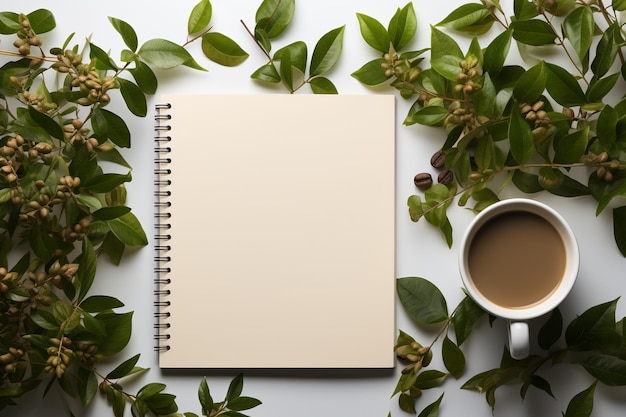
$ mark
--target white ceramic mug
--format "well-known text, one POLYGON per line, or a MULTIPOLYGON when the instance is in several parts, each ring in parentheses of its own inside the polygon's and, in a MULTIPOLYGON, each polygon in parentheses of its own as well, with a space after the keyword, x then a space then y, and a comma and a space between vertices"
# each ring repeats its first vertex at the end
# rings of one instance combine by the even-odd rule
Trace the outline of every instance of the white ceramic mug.
MULTIPOLYGON (((579 251, 577 241, 571 228, 560 214, 545 204, 527 198, 514 198, 496 202, 479 213, 470 224, 462 240, 460 250, 459 268, 463 283, 470 297, 483 309, 493 315, 508 320, 508 339, 511 356, 515 359, 523 359, 529 355, 529 331, 527 321, 545 314, 557 307, 565 298, 572 288, 578 275, 579 263, 579 251), (560 281, 549 294, 537 301, 528 305, 512 307, 508 307, 495 303, 484 295, 476 286, 471 276, 469 266, 471 245, 476 235, 485 225, 489 221, 502 214, 519 211, 535 214, 548 221, 556 229, 563 243, 565 255, 563 275, 560 281)), ((506 239, 515 239, 514 236, 507 236, 506 239)))

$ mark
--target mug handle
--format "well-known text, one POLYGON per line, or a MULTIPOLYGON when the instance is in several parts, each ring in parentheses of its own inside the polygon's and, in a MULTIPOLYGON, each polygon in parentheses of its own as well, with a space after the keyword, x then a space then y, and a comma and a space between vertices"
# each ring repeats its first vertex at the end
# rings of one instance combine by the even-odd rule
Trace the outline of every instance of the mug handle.
POLYGON ((525 359, 529 354, 529 332, 528 323, 521 321, 509 321, 508 326, 509 332, 508 330, 509 349, 512 358, 518 360, 525 359))

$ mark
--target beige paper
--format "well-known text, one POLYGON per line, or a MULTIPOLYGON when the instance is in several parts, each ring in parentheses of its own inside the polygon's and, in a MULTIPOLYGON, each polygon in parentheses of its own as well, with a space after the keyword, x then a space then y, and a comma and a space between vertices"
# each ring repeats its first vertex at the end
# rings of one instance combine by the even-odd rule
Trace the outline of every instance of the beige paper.
POLYGON ((162 102, 171 104, 171 131, 161 134, 171 136, 171 184, 170 253, 170 308, 169 350, 160 353, 160 366, 164 368, 389 368, 394 366, 394 181, 394 96, 371 95, 355 96, 279 95, 163 95, 162 102))

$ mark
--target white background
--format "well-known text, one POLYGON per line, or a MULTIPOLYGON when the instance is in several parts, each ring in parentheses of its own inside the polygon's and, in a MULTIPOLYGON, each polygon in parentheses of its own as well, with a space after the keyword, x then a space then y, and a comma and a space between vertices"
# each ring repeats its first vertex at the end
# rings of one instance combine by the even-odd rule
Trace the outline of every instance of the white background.
MULTIPOLYGON (((427 224, 410 222, 406 208, 406 198, 416 192, 412 176, 421 171, 434 171, 429 164, 430 155, 446 140, 443 130, 418 126, 404 127, 402 121, 411 102, 397 98, 397 277, 420 276, 429 279, 442 289, 451 311, 462 298, 461 285, 456 262, 459 239, 473 215, 467 210, 454 206, 450 210, 456 244, 449 250, 440 233, 427 224)), ((247 372, 243 394, 259 398, 264 403, 248 413, 258 417, 381 416, 405 414, 397 408, 397 398, 389 399, 401 371, 399 365, 396 370, 385 372, 247 372)), ((167 391, 176 394, 181 411, 200 413, 196 390, 202 376, 207 376, 213 397, 220 401, 234 372, 212 372, 208 370, 165 372, 158 369, 156 354, 153 350, 152 241, 150 246, 126 256, 120 267, 111 266, 103 257, 92 293, 113 295, 126 303, 125 311, 134 310, 133 340, 117 360, 101 365, 104 373, 117 363, 137 353, 142 353, 139 365, 152 368, 149 373, 127 387, 131 392, 147 382, 160 381, 168 385, 167 391)), ((1 10, 29 12, 41 7, 49 8, 57 18, 58 30, 44 37, 47 48, 61 45, 68 34, 76 32, 74 41, 79 42, 91 34, 94 43, 118 56, 124 45, 106 18, 111 15, 130 23, 136 30, 141 42, 157 37, 185 43, 187 18, 196 0, 166 1, 162 0, 138 1, 109 0, 104 2, 65 0, 4 0, 1 10)), ((581 267, 578 283, 562 307, 566 323, 592 305, 615 299, 626 289, 623 270, 625 264, 613 241, 610 207, 596 219, 594 202, 587 198, 565 199, 545 194, 530 196, 556 207, 571 224, 580 241, 581 267)), ((286 33, 274 43, 275 48, 299 40, 306 41, 311 52, 317 39, 329 30, 345 24, 344 51, 339 64, 328 76, 343 94, 396 94, 389 88, 367 89, 349 75, 377 55, 361 38, 355 13, 364 13, 387 23, 397 8, 407 3, 375 0, 317 0, 298 2, 294 19, 286 33)), ((251 56, 238 68, 224 68, 204 59, 197 43, 189 48, 199 63, 209 69, 206 73, 184 68, 158 74, 160 81, 159 93, 281 93, 285 90, 264 87, 250 79, 250 74, 266 61, 239 21, 254 27, 254 14, 261 0, 213 0, 213 31, 221 32, 236 40, 251 56)), ((446 391, 439 416, 488 416, 492 413, 481 394, 458 389, 473 374, 498 366, 506 335, 503 323, 496 321, 492 329, 484 319, 464 346, 468 366, 460 380, 448 379, 443 388, 425 392, 417 405, 420 410, 446 391)), ((520 400, 518 385, 505 387, 497 391, 495 416, 556 416, 565 410, 570 398, 591 384, 592 378, 575 365, 560 365, 540 372, 551 384, 556 400, 536 389, 530 389, 525 401, 520 400)), ((113 108, 126 116, 133 135, 133 147, 124 153, 134 168, 128 203, 149 233, 152 222, 152 145, 152 113, 140 120, 127 113, 119 99, 113 108)), ((463 1, 458 0, 439 2, 415 0, 419 29, 411 48, 419 49, 430 46, 430 25, 438 22, 463 1)), ((66 416, 62 399, 53 391, 44 402, 39 391, 25 398, 19 416, 66 416)), ((598 386, 594 416, 623 416, 626 388, 598 386)), ((397 326, 426 344, 434 338, 434 331, 416 328, 398 305, 397 326)), ((99 395, 85 416, 113 415, 99 395)), ((198 306, 198 320, 188 325, 197 327, 199 332, 211 332, 210 319, 202 316, 202 306, 198 306)), ((443 370, 438 345, 432 367, 443 370)), ((502 197, 519 196, 519 192, 511 188, 502 192, 502 197)), ((12 40, 3 39, 0 48, 11 49, 12 40)), ((355 203, 366 204, 367 196, 355 196, 355 203)), ((71 404, 75 415, 84 415, 80 408, 71 404)), ((624 306, 618 304, 618 319, 624 315, 624 306)), ((16 409, 8 409, 2 415, 16 415, 16 409)), ((159 101, 156 96, 149 101, 150 108, 159 101)), ((215 334, 215 343, 228 343, 215 334)), ((272 129, 270 123, 258 129, 272 129)), ((301 93, 309 94, 308 86, 301 93)))

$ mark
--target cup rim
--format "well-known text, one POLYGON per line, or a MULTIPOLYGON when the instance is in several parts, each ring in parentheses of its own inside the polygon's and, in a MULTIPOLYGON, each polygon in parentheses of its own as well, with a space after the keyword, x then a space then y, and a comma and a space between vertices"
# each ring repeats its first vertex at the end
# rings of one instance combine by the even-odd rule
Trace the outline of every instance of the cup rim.
POLYGON ((565 219, 556 210, 541 202, 526 198, 511 198, 496 202, 478 213, 466 229, 461 242, 459 256, 459 269, 463 284, 470 297, 482 308, 493 315, 510 320, 527 320, 543 315, 554 309, 564 300, 571 290, 577 278, 580 260, 579 249, 576 237, 572 229, 565 219), (503 213, 518 210, 529 212, 540 215, 551 223, 558 231, 565 245, 567 255, 565 272, 559 286, 547 297, 530 306, 511 308, 505 307, 494 303, 482 295, 473 283, 469 274, 467 258, 471 241, 479 228, 486 222, 495 216, 503 213))

